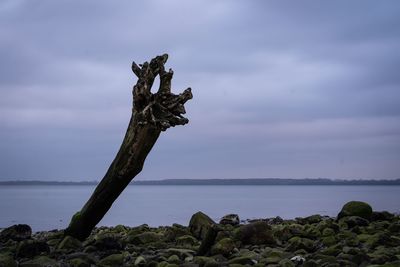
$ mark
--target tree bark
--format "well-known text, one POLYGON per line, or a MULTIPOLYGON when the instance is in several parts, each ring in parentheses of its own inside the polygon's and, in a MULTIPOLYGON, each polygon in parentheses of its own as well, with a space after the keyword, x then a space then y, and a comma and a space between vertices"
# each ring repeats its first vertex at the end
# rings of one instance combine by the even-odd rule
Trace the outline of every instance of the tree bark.
POLYGON ((182 116, 185 112, 184 103, 193 97, 190 88, 178 95, 171 93, 171 82, 173 74, 173 70, 165 71, 164 65, 168 59, 168 55, 164 54, 153 59, 138 66, 134 61, 132 64, 132 71, 139 78, 136 84, 133 88, 133 105, 131 118, 122 144, 116 156, 105 175, 96 188, 94 192, 82 209, 73 216, 69 225, 65 231, 65 235, 69 235, 81 240, 83 240, 88 237, 93 229, 100 221, 111 207, 113 203, 132 180, 142 169, 146 157, 157 140, 161 132, 169 128, 178 125, 183 125, 188 123, 188 119, 182 116), (151 88, 157 75, 160 80, 160 87, 156 93, 151 93, 151 88))

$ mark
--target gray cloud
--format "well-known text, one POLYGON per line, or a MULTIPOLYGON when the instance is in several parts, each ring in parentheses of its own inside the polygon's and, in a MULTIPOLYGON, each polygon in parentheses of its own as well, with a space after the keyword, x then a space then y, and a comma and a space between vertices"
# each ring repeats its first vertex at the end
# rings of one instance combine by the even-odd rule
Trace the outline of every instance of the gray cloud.
POLYGON ((286 1, 169 1, 121 2, 93 1, 2 1, 0 8, 0 149, 0 179, 76 179, 100 179, 119 146, 129 119, 132 99, 130 91, 136 80, 130 70, 131 60, 141 62, 166 51, 171 55, 168 65, 175 70, 174 87, 177 92, 191 85, 196 96, 187 106, 190 125, 170 130, 162 136, 150 155, 140 179, 180 178, 280 177, 385 178, 399 178, 400 142, 399 76, 400 20, 398 16, 400 5, 395 1, 380 3, 373 1, 338 1, 323 4, 317 1, 290 2, 286 1))

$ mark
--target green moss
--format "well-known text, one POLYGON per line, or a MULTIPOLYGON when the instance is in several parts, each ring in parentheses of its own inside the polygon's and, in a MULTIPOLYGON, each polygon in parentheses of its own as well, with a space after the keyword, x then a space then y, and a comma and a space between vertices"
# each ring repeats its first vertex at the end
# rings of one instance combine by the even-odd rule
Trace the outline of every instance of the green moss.
POLYGON ((339 219, 346 216, 358 216, 368 220, 371 218, 372 214, 372 207, 367 203, 359 201, 350 201, 344 205, 341 211, 338 215, 339 219))

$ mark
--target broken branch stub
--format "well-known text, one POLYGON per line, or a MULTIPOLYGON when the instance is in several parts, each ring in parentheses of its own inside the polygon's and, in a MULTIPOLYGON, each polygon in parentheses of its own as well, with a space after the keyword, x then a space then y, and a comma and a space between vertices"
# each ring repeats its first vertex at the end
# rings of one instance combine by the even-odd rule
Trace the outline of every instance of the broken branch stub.
POLYGON ((186 89, 182 93, 178 95, 171 93, 171 81, 174 73, 171 69, 166 72, 164 66, 169 56, 165 54, 154 58, 149 62, 137 65, 134 61, 132 64, 132 71, 139 78, 136 84, 133 88, 133 102, 132 115, 124 139, 116 156, 105 175, 90 198, 80 212, 76 213, 73 217, 68 227, 65 231, 65 235, 69 235, 82 240, 89 236, 92 230, 111 207, 113 203, 135 176, 142 170, 145 159, 160 135, 161 131, 164 131, 170 127, 187 124, 189 120, 181 115, 185 113, 184 104, 193 97, 190 88, 186 89), (160 86, 156 93, 152 93, 151 89, 157 76, 160 78, 160 86))

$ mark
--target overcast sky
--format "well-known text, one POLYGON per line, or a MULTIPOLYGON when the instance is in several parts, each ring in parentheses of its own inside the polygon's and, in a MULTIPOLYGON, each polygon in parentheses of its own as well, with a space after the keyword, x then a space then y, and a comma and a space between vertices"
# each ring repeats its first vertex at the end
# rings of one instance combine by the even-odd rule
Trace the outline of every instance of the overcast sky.
POLYGON ((176 178, 256 178, 271 177, 294 178, 400 178, 400 1, 395 1, 168 1, 37 1, 1 0, 0 5, 0 180, 27 179, 80 181, 101 179, 120 146, 131 114, 131 91, 136 79, 130 69, 131 61, 142 62, 162 53, 170 54, 167 66, 174 69, 173 90, 177 93, 190 86, 195 97, 186 104, 189 125, 172 128, 162 134, 147 159, 143 171, 137 178, 141 180, 176 178))

